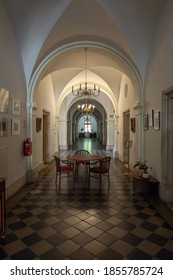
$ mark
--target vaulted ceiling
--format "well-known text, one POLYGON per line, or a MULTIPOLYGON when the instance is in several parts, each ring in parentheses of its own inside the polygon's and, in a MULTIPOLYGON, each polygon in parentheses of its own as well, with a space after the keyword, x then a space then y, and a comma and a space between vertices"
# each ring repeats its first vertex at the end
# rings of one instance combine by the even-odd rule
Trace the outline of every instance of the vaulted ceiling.
MULTIPOLYGON (((144 80, 148 60, 154 37, 160 17, 167 0, 130 0, 126 1, 118 0, 36 0, 2 0, 14 30, 19 47, 24 67, 26 82, 28 84, 35 70, 42 61, 51 53, 62 46, 78 42, 98 42, 115 49, 132 63, 138 72, 142 80, 144 80)), ((59 92, 63 90, 66 84, 73 80, 77 77, 82 80, 84 73, 84 48, 69 48, 67 52, 61 52, 48 63, 40 77, 40 79, 47 75, 51 75, 55 92, 59 92)), ((88 50, 88 76, 90 80, 99 79, 113 91, 117 93, 122 74, 128 75, 127 70, 119 60, 104 49, 90 47, 88 50)))

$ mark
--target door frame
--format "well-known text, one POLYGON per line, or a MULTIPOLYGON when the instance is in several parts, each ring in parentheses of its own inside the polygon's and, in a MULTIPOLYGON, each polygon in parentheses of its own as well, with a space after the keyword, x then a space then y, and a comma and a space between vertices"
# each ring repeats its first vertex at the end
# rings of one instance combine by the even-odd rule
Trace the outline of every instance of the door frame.
POLYGON ((123 112, 123 163, 127 164, 128 162, 128 150, 126 146, 125 147, 125 142, 130 140, 130 111, 129 109, 123 112))
POLYGON ((50 162, 50 157, 49 144, 50 138, 49 140, 50 136, 49 134, 50 128, 50 113, 48 111, 44 110, 43 111, 43 163, 46 164, 50 162))
MULTIPOLYGON (((170 142, 171 136, 170 138, 170 133, 173 133, 173 116, 171 119, 170 117, 170 108, 172 108, 169 102, 173 103, 173 87, 170 88, 162 92, 162 121, 161 142, 161 159, 162 181, 161 185, 162 185, 160 192, 161 199, 166 202, 172 202, 173 200, 173 178, 172 174, 170 177, 173 167, 173 157, 169 155, 172 154, 173 140, 173 136, 171 142, 170 144, 170 142)), ((173 113, 172 109, 171 113, 173 113)))

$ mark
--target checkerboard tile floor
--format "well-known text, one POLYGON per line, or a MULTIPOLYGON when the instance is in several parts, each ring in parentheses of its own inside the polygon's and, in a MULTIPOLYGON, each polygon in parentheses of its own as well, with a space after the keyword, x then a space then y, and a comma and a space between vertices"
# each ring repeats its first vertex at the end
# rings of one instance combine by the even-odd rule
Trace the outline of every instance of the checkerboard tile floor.
MULTIPOLYGON (((146 196, 132 193, 132 179, 124 175, 124 170, 121 165, 117 160, 112 159, 110 173, 111 190, 108 193, 106 177, 103 181, 101 192, 99 191, 98 180, 91 178, 91 182, 90 189, 83 185, 82 177, 79 177, 74 190, 68 185, 66 180, 63 181, 61 191, 56 191, 55 184, 55 166, 34 186, 27 186, 17 195, 8 202, 8 209, 6 222, 7 226, 5 238, 0 240, 0 259, 4 259, 19 260, 23 259, 36 260, 62 260, 66 259, 73 260, 99 259, 104 260, 116 260, 127 259, 132 260, 137 259, 141 260, 158 259, 173 259, 173 229, 168 223, 166 218, 153 202, 154 200, 146 196)), ((164 208, 164 214, 166 205, 162 205, 164 208)), ((163 204, 159 201, 159 205, 163 204)))

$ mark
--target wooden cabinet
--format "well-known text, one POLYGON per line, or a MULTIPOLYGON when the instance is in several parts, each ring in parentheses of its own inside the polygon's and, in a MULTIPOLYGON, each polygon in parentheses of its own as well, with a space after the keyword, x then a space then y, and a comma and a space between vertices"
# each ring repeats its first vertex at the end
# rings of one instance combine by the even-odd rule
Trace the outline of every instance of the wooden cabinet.
POLYGON ((147 179, 145 179, 138 175, 133 175, 133 192, 136 193, 146 193, 151 195, 158 196, 159 190, 159 185, 160 183, 155 178, 151 176, 147 179))
POLYGON ((97 134, 96 133, 92 133, 86 132, 84 133, 79 133, 79 138, 96 138, 97 134))
POLYGON ((0 236, 2 236, 4 234, 5 230, 5 180, 1 178, 0 179, 0 236))

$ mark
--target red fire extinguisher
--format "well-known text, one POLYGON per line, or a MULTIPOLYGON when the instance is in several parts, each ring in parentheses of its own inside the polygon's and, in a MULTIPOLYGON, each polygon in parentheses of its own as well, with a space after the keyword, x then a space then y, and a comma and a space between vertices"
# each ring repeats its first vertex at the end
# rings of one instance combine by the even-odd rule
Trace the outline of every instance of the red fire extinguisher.
POLYGON ((31 138, 26 138, 24 141, 23 146, 23 150, 24 156, 30 156, 31 154, 31 149, 32 143, 30 139, 31 138))

